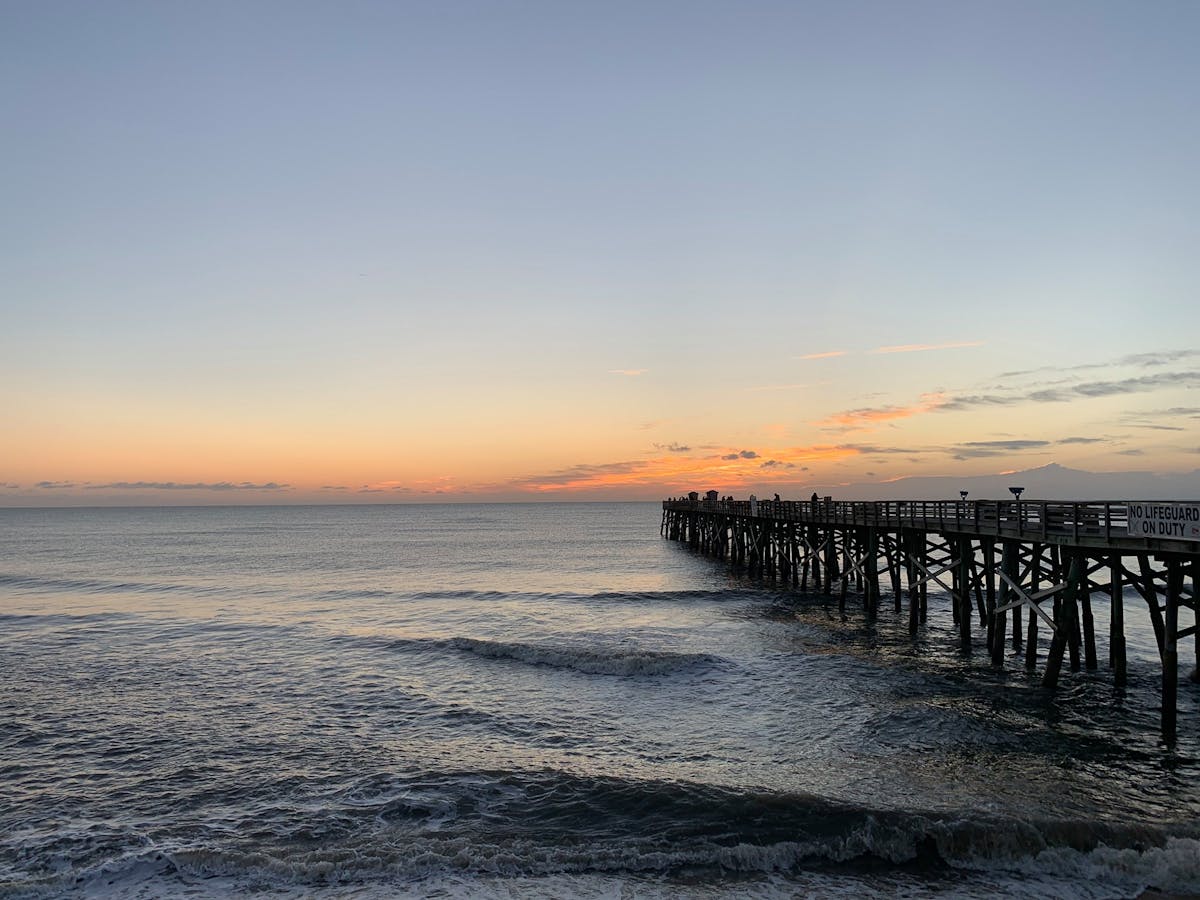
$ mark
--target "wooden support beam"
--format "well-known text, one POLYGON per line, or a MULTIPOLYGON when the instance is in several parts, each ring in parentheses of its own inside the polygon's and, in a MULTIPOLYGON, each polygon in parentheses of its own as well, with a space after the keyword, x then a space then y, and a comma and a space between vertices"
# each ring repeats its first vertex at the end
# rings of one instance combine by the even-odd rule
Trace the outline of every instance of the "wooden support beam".
POLYGON ((1010 596, 1017 593, 1014 577, 1019 570, 1019 544, 1013 541, 1005 540, 1002 545, 1001 560, 999 605, 994 607, 992 615, 993 620, 991 652, 993 664, 1003 665, 1006 612, 1009 608, 1016 608, 1021 601, 1009 601, 1010 596))
POLYGON ((906 535, 907 544, 903 551, 903 558, 906 568, 909 599, 909 628, 910 634, 916 634, 921 617, 920 612, 920 585, 917 580, 917 568, 915 564, 915 556, 921 552, 918 548, 918 542, 923 540, 923 536, 915 532, 906 535))
POLYGON ((1035 613, 1046 622, 1052 631, 1056 630, 1056 623, 1042 610, 1038 604, 1040 600, 1053 596, 1067 587, 1068 583, 1061 583, 1032 594, 1027 593, 1020 585, 1009 577, 1007 573, 1001 571, 998 576, 1018 595, 1016 599, 1012 600, 997 608, 997 612, 1003 612, 1021 605, 1027 605, 1035 613))
POLYGON ((894 605, 894 612, 898 614, 902 611, 902 601, 900 571, 898 563, 898 537, 894 541, 888 533, 884 532, 882 537, 886 563, 892 589, 894 605))
POLYGON ((1194 636, 1195 667, 1191 674, 1191 681, 1200 683, 1200 560, 1194 560, 1191 564, 1192 582, 1192 606, 1195 635, 1194 636))
POLYGON ((1078 555, 1071 554, 1066 585, 1060 606, 1060 620, 1056 625, 1042 682, 1043 687, 1054 689, 1057 685, 1065 651, 1067 647, 1071 630, 1071 622, 1076 610, 1076 594, 1082 575, 1081 567, 1078 555))
POLYGON ((1178 678, 1177 641, 1179 599, 1183 584, 1182 566, 1178 560, 1168 558, 1167 563, 1164 618, 1165 640, 1162 656, 1162 697, 1161 718, 1163 739, 1170 745, 1175 744, 1177 725, 1177 700, 1178 678))
MULTIPOLYGON (((1085 568, 1084 577, 1081 585, 1080 596, 1080 605, 1082 617, 1085 657, 1086 670, 1093 671, 1097 668, 1097 656, 1093 614, 1090 597, 1092 583, 1088 577, 1089 571, 1085 568)), ((1085 555, 1084 562, 1086 568, 1087 560, 1085 555)))
MULTIPOLYGON (((1030 672, 1036 671, 1038 648, 1038 615, 1030 614, 1025 651, 1025 669, 1030 672)), ((1040 588, 1042 569, 1042 545, 1035 542, 1031 548, 1031 559, 1029 573, 1029 582, 1034 593, 1038 592, 1040 588)))
POLYGON ((1159 604, 1155 575, 1149 561, 1149 556, 1143 553, 1138 555, 1140 576, 1129 573, 1132 577, 1133 582, 1149 607, 1152 625, 1154 629, 1161 657, 1165 649, 1165 625, 1162 613, 1162 608, 1159 604))
POLYGON ((971 576, 974 553, 970 537, 961 537, 959 541, 959 582, 962 588, 962 596, 960 602, 960 618, 959 625, 961 650, 968 653, 971 649, 971 623, 973 616, 973 611, 971 607, 971 576))
POLYGON ((1110 569, 1110 664, 1114 672, 1114 683, 1119 687, 1125 687, 1127 677, 1123 606, 1123 567, 1121 561, 1121 553, 1111 554, 1110 569))

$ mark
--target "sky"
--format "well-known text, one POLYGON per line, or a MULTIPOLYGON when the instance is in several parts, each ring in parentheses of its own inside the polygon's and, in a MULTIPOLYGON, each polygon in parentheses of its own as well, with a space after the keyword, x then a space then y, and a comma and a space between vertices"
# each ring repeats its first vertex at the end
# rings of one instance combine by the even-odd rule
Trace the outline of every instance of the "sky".
POLYGON ((0 506, 651 499, 693 490, 801 496, 930 476, 984 476, 1054 463, 1095 473, 1154 472, 1200 492, 1200 68, 1200 4, 1112 2, 503 2, 0 0, 0 506))

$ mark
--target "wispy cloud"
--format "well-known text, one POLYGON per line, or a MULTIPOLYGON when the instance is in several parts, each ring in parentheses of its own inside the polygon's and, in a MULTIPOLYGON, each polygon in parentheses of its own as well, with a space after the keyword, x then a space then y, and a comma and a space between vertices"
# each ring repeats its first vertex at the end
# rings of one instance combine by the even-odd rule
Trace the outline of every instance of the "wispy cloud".
POLYGON ((1019 370, 1000 373, 997 377, 1002 378, 1018 377, 1043 372, 1075 372, 1110 368, 1131 367, 1150 368, 1169 364, 1183 360, 1200 357, 1200 351, 1192 349, 1176 349, 1125 355, 1106 362, 1080 364, 1066 367, 1050 365, 1023 370, 1019 370))
POLYGON ((20 488, 20 484, 5 482, 0 482, 0 489, 10 489, 14 490, 20 488))
MULTIPOLYGON (((477 486, 461 486, 453 475, 444 475, 436 477, 411 481, 387 480, 365 483, 352 490, 359 494, 386 494, 412 496, 426 495, 431 496, 474 494, 477 486)), ((330 490, 338 490, 338 486, 330 486, 330 490)))
POLYGON ((1200 419, 1200 407, 1173 407, 1168 409, 1146 410, 1129 413, 1122 417, 1125 421, 1143 421, 1149 419, 1164 419, 1193 418, 1200 419))
POLYGON ((878 407, 865 407, 842 411, 814 423, 818 427, 828 430, 847 431, 861 429, 884 422, 908 418, 937 409, 943 405, 944 401, 941 394, 924 394, 919 403, 911 406, 900 406, 890 405, 878 407))
POLYGON ((888 455, 895 454, 904 455, 925 452, 924 450, 910 447, 899 447, 871 444, 850 443, 838 445, 843 448, 864 455, 888 455))
POLYGON ((557 489, 594 487, 633 482, 637 480, 628 476, 634 476, 653 466, 649 460, 632 460, 598 464, 577 464, 555 472, 524 477, 513 481, 512 486, 538 491, 559 490, 557 489))
POLYGON ((884 354, 918 352, 937 350, 974 347, 984 345, 985 341, 966 341, 964 342, 953 342, 938 344, 919 344, 897 345, 878 347, 868 352, 874 354, 884 354))
POLYGON ((1082 398, 1096 398, 1150 392, 1161 388, 1200 387, 1200 369, 1178 372, 1161 372, 1115 380, 1089 381, 1062 388, 1007 394, 980 394, 949 397, 937 408, 942 411, 960 411, 978 407, 1011 405, 1024 402, 1047 403, 1060 403, 1082 398))
POLYGON ((803 360, 814 360, 840 357, 846 355, 848 351, 842 350, 834 350, 801 355, 795 358, 803 360))
POLYGON ((1165 372, 1113 381, 1103 381, 1087 382, 1068 389, 1075 394, 1087 397, 1099 397, 1141 392, 1164 386, 1174 387, 1184 385, 1191 387, 1200 385, 1200 370, 1191 372, 1173 373, 1165 372))
POLYGON ((857 451, 834 445, 812 445, 773 449, 768 453, 755 450, 732 450, 705 457, 669 455, 654 458, 595 464, 580 464, 552 472, 527 476, 491 487, 496 490, 513 490, 534 493, 640 488, 669 490, 702 484, 727 489, 757 483, 767 471, 781 475, 786 471, 800 473, 808 470, 807 462, 836 460, 857 455, 857 451))
POLYGON ((1160 351, 1128 355, 1117 360, 1117 365, 1126 365, 1146 367, 1155 367, 1170 364, 1182 360, 1200 357, 1200 350, 1190 349, 1178 349, 1174 350, 1160 351))
POLYGON ((77 483, 68 481, 40 481, 33 485, 37 488, 45 490, 52 490, 73 489, 83 486, 77 483))
POLYGON ((631 368, 627 369, 613 369, 609 370, 609 374, 614 374, 632 377, 640 376, 648 372, 649 370, 645 368, 631 368))
POLYGON ((281 491, 290 489, 291 485, 272 482, 261 483, 243 482, 239 483, 227 482, 206 483, 202 482, 181 483, 177 482, 158 482, 144 481, 128 482, 122 481, 99 484, 90 484, 85 486, 85 490, 168 490, 237 491, 281 491))
POLYGON ((950 451, 953 458, 960 460, 1001 456, 1005 456, 1025 451, 1043 449, 1052 443, 1046 440, 1000 440, 996 441, 964 442, 958 445, 950 451))
POLYGON ((656 443, 653 445, 656 450, 674 453, 683 453, 690 452, 692 448, 686 445, 682 445, 675 442, 667 444, 656 443))

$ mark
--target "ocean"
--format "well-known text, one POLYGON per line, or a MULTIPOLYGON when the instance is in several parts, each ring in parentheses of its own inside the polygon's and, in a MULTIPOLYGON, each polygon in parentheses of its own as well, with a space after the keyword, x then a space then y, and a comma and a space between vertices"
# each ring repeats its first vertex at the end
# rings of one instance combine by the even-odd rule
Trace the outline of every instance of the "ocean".
POLYGON ((1051 694, 1014 659, 998 672, 982 647, 960 653, 947 597, 931 590, 929 621, 914 639, 885 596, 878 622, 867 623, 851 599, 843 620, 835 601, 752 582, 659 536, 659 504, 560 504, 0 510, 0 895, 7 897, 603 897, 1136 897, 1144 891, 1200 892, 1200 689, 1181 684, 1178 745, 1168 748, 1158 737, 1158 657, 1142 600, 1128 597, 1129 686, 1117 690, 1108 672, 1067 674, 1051 694))

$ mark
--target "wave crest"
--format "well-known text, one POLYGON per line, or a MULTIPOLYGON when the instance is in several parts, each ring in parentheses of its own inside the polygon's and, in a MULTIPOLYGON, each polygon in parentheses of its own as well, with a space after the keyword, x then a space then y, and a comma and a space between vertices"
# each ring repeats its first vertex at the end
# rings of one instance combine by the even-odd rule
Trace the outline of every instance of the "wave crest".
POLYGON ((552 646, 514 642, 458 637, 445 642, 448 647, 492 659, 508 659, 532 665, 540 665, 573 670, 588 674, 624 676, 651 675, 665 675, 691 668, 720 664, 719 658, 704 654, 681 653, 640 648, 568 646, 552 646))

